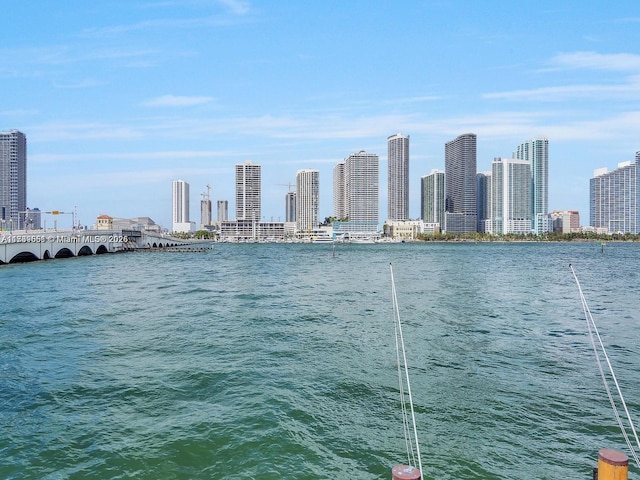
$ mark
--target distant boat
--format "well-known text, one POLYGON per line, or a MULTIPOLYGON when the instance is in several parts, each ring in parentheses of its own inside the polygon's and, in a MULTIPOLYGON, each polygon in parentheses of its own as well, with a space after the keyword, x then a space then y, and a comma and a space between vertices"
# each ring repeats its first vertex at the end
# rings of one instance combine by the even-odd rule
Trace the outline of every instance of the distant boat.
POLYGON ((359 244, 374 244, 375 242, 373 238, 369 237, 351 237, 349 240, 350 243, 359 244))
POLYGON ((330 237, 328 235, 326 236, 320 236, 312 237, 311 242, 312 243, 323 243, 325 244, 330 243, 328 244, 334 243, 334 239, 330 237))

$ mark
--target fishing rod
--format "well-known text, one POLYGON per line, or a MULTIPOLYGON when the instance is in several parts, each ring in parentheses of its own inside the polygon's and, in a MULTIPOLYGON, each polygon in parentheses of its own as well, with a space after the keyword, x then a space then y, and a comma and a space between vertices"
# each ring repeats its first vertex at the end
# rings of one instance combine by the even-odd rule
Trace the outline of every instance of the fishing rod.
MULTIPOLYGON (((407 363, 406 354, 398 304, 392 264, 390 264, 391 281, 392 291, 395 336, 396 354, 397 359, 398 375, 405 441, 407 452, 407 457, 409 465, 416 465, 416 459, 419 471, 417 478, 421 478, 422 472, 422 468, 414 410, 407 363), (406 406, 407 396, 409 404, 413 429, 413 436, 415 440, 415 449, 410 433, 408 414, 406 406), (405 396, 403 373, 406 380, 406 388, 407 394, 405 396)), ((408 478, 416 472, 409 472, 410 474, 401 478, 408 478)))
POLYGON ((640 468, 640 461, 635 449, 632 444, 624 425, 614 398, 606 378, 599 352, 596 343, 597 338, 602 354, 606 362, 612 380, 615 386, 632 432, 639 449, 640 449, 640 442, 621 390, 602 340, 584 295, 579 280, 571 263, 569 266, 578 288, 583 308, 586 318, 588 331, 602 380, 615 416, 624 438, 638 468, 640 468))

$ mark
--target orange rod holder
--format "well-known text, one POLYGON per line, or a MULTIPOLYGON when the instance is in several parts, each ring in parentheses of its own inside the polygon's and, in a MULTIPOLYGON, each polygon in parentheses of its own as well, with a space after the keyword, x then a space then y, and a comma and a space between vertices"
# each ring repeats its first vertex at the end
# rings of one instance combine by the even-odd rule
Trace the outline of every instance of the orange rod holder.
POLYGON ((628 457, 623 453, 615 450, 607 449, 600 449, 598 456, 597 480, 628 480, 628 457))

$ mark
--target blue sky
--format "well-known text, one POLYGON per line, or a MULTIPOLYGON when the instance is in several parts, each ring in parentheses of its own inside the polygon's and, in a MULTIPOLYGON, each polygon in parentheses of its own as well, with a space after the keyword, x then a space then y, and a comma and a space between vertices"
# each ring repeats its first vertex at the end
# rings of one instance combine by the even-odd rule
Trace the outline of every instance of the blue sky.
POLYGON ((631 160, 640 148, 640 4, 635 1, 434 1, 139 0, 13 2, 0 19, 0 130, 21 129, 28 139, 28 206, 48 210, 78 211, 80 223, 90 226, 101 212, 117 217, 149 216, 170 229, 172 179, 183 179, 191 185, 191 219, 200 223, 199 202, 209 183, 212 201, 228 199, 230 218, 234 218, 234 165, 248 160, 262 164, 263 218, 284 220, 284 197, 299 168, 320 169, 320 218, 332 215, 332 168, 352 152, 363 150, 380 155, 380 222, 386 217, 386 137, 399 132, 410 135, 410 216, 420 217, 420 177, 444 166, 444 142, 469 131, 478 135, 478 171, 489 170, 494 156, 510 157, 519 143, 541 134, 550 138, 549 209, 579 209, 583 226, 588 224, 589 182, 595 168, 615 168, 619 162, 631 160))

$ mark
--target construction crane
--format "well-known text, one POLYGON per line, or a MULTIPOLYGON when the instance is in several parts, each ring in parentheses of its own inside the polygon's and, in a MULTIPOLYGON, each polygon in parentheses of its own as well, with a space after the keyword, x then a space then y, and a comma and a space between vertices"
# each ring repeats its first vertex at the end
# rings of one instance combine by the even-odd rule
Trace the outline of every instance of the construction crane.
POLYGON ((292 191, 292 187, 295 187, 296 185, 289 182, 288 184, 277 184, 275 185, 282 186, 287 186, 290 192, 292 191))
POLYGON ((206 185, 207 191, 206 193, 202 193, 201 195, 203 198, 203 200, 210 200, 210 192, 211 188, 209 184, 206 185))

